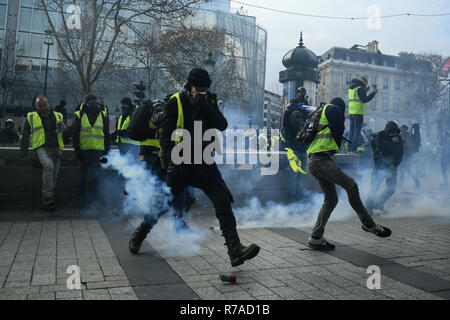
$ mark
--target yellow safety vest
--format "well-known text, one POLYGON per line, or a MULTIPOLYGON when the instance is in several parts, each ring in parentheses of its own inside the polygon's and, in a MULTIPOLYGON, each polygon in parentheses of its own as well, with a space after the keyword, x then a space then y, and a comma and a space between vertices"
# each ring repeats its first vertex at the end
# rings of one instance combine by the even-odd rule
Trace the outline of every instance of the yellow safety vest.
MULTIPOLYGON (((128 129, 130 121, 130 116, 127 116, 123 122, 123 115, 120 115, 120 116, 117 122, 117 130, 124 130, 128 129)), ((122 143, 131 144, 137 146, 141 145, 140 144, 139 141, 136 141, 131 139, 127 137, 122 137, 118 136, 116 140, 117 143, 122 143)))
MULTIPOLYGON (((34 150, 39 147, 45 144, 46 139, 45 136, 45 132, 40 115, 36 112, 31 112, 27 114, 27 119, 31 130, 30 130, 32 137, 32 149, 34 150)), ((62 132, 58 132, 57 137, 59 149, 63 150, 64 146, 62 132)), ((55 116, 57 122, 63 120, 62 114, 57 112, 53 112, 55 116)))
POLYGON ((75 116, 77 117, 81 120, 80 139, 80 150, 105 150, 104 145, 104 134, 103 129, 104 125, 103 118, 105 114, 104 111, 100 112, 93 126, 92 127, 85 112, 81 118, 80 117, 81 107, 79 111, 75 112, 75 116))
MULTIPOLYGON (((179 129, 183 129, 184 127, 184 116, 183 109, 180 96, 180 92, 178 92, 170 97, 170 99, 175 98, 176 98, 177 102, 178 110, 178 116, 176 128, 179 129)), ((175 142, 175 144, 179 144, 181 142, 182 138, 182 134, 181 130, 177 130, 175 134, 179 137, 178 138, 175 142)))
POLYGON ((286 152, 287 150, 287 155, 289 163, 291 167, 294 172, 299 173, 306 175, 308 174, 301 168, 302 163, 298 158, 294 152, 291 148, 285 148, 286 152))
POLYGON ((320 118, 318 127, 318 131, 314 139, 307 150, 307 154, 324 152, 329 151, 334 151, 338 152, 339 149, 332 135, 331 128, 330 128, 328 119, 326 117, 326 108, 331 104, 327 104, 323 109, 320 118))
POLYGON ((361 101, 357 91, 362 86, 353 89, 349 89, 348 93, 349 101, 349 114, 355 114, 362 115, 366 114, 366 108, 365 104, 361 101))

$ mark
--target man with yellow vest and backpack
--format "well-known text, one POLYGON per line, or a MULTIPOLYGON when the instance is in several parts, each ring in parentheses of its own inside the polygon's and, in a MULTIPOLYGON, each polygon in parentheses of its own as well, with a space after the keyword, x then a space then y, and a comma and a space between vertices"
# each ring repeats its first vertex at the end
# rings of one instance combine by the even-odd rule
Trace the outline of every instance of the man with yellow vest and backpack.
MULTIPOLYGON (((243 264, 247 260, 254 258, 259 252, 259 247, 254 244, 243 246, 240 241, 236 228, 236 221, 232 209, 233 196, 222 178, 221 174, 213 160, 209 156, 213 150, 206 149, 210 142, 195 143, 194 126, 197 135, 204 134, 206 130, 213 129, 223 131, 227 128, 228 122, 219 110, 217 96, 208 91, 211 84, 211 80, 207 71, 195 67, 189 74, 186 85, 182 91, 173 95, 167 103, 165 120, 160 138, 161 148, 161 159, 163 167, 167 167, 166 181, 174 196, 172 203, 173 207, 184 204, 180 201, 186 187, 190 186, 201 189, 213 203, 225 243, 228 248, 228 252, 232 267, 243 264), (177 165, 174 157, 179 155, 174 148, 179 144, 186 147, 182 149, 183 161, 177 165), (191 143, 186 142, 183 136, 188 131, 191 137, 191 143), (181 133, 178 129, 184 129, 181 133)), ((158 220, 166 211, 147 215, 134 233, 130 241, 130 250, 135 253, 139 250, 141 244, 158 220)))
POLYGON ((139 141, 135 141, 128 137, 127 130, 129 126, 131 116, 136 108, 129 97, 125 97, 120 101, 121 105, 121 113, 116 122, 116 129, 113 134, 111 138, 112 141, 116 141, 118 146, 119 152, 122 154, 132 153, 131 154, 136 156, 136 158, 139 153, 140 145, 139 141))
POLYGON ((73 145, 77 159, 80 161, 80 173, 78 187, 78 207, 81 208, 87 206, 86 191, 87 178, 90 170, 91 176, 92 186, 91 184, 92 199, 98 199, 98 192, 97 188, 101 166, 100 161, 101 156, 109 152, 110 146, 109 125, 109 121, 106 110, 101 108, 97 100, 97 97, 93 95, 88 95, 84 104, 80 110, 75 112, 75 114, 72 125, 73 135, 73 145))
MULTIPOLYGON (((318 109, 307 122, 306 126, 314 127, 313 132, 308 139, 312 140, 307 152, 308 156, 308 169, 318 182, 321 189, 324 194, 324 202, 319 212, 316 224, 310 237, 308 243, 311 248, 317 250, 334 250, 335 246, 327 241, 323 236, 325 231, 325 227, 329 219, 332 212, 338 204, 338 195, 336 189, 336 185, 341 186, 347 193, 348 199, 350 204, 357 214, 362 223, 362 230, 373 233, 380 237, 389 237, 391 233, 389 229, 376 224, 371 217, 361 200, 357 183, 337 166, 333 159, 333 155, 338 152, 342 142, 342 138, 344 131, 345 109, 345 102, 340 98, 334 98, 330 104, 324 106, 322 110, 318 109), (311 125, 314 118, 317 119, 314 126, 311 125)), ((299 141, 303 130, 303 128, 298 137, 299 141)))
POLYGON ((23 132, 21 143, 22 160, 26 158, 29 145, 29 141, 30 133, 32 136, 32 148, 35 152, 43 168, 42 177, 42 209, 49 211, 54 211, 56 207, 54 196, 54 192, 61 161, 62 154, 64 146, 62 135, 63 131, 67 129, 64 124, 63 117, 61 113, 51 111, 47 98, 43 96, 36 97, 36 111, 28 113, 23 132))
POLYGON ((366 113, 366 106, 365 104, 369 102, 374 98, 378 91, 378 90, 375 86, 374 91, 367 96, 367 92, 370 90, 370 86, 368 86, 368 81, 365 77, 361 77, 361 79, 353 79, 351 83, 350 87, 348 91, 349 105, 350 133, 349 140, 350 138, 351 143, 349 147, 349 154, 355 155, 360 143, 361 133, 362 128, 364 120, 364 116, 366 113))

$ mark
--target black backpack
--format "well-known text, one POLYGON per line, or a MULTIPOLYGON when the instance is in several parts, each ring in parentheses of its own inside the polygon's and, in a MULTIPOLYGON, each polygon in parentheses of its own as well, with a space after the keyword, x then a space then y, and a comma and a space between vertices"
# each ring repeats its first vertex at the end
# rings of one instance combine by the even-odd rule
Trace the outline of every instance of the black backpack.
POLYGON ((129 138, 136 141, 143 141, 152 137, 149 136, 149 122, 151 118, 153 111, 153 102, 149 100, 144 102, 142 106, 136 109, 131 116, 130 121, 127 132, 129 138))
POLYGON ((317 109, 309 116, 304 125, 297 135, 297 141, 298 141, 303 144, 311 144, 315 137, 316 137, 318 130, 319 123, 324 107, 323 108, 322 106, 317 109))

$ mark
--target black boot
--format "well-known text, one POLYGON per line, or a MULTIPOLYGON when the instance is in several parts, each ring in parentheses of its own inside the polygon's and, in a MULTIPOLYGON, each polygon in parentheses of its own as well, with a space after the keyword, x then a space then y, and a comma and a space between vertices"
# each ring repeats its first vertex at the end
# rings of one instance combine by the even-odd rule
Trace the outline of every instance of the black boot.
POLYGON ((138 254, 139 251, 143 241, 144 241, 147 235, 150 231, 150 226, 144 222, 142 222, 137 228, 134 232, 129 242, 129 248, 130 252, 134 254, 138 254))
POLYGON ((223 235, 226 241, 225 245, 227 245, 228 249, 228 253, 230 258, 231 266, 234 267, 238 266, 242 264, 247 260, 254 258, 259 253, 260 249, 257 245, 253 244, 247 246, 243 246, 240 241, 235 227, 231 230, 223 233, 223 235))

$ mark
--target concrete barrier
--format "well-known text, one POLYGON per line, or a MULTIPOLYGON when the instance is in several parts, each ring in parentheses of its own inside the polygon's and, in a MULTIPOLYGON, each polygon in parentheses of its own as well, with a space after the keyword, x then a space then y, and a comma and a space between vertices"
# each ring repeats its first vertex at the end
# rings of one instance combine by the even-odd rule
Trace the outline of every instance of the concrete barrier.
MULTIPOLYGON (((21 205, 40 206, 42 179, 42 169, 35 155, 30 150, 31 160, 24 161, 20 160, 20 150, 16 147, 0 147, 0 205, 21 205)), ((234 195, 236 205, 240 205, 250 198, 255 196, 263 202, 272 201, 288 202, 299 199, 292 199, 289 194, 289 177, 290 169, 287 164, 286 152, 280 152, 279 157, 281 170, 275 175, 260 176, 258 165, 219 165, 220 170, 226 182, 234 195)), ((64 206, 72 206, 76 199, 79 168, 73 149, 64 149, 63 158, 56 188, 56 201, 64 206)), ((103 170, 103 192, 109 195, 122 192, 117 188, 118 180, 117 174, 112 170, 103 170), (115 185, 116 189, 106 190, 111 186, 115 185)), ((335 159, 340 166, 354 176, 357 162, 357 158, 346 155, 336 155, 335 159)), ((319 191, 318 185, 312 175, 303 176, 305 189, 319 191)), ((196 190, 195 194, 200 200, 200 205, 209 205, 209 203, 201 190, 196 190)), ((123 195, 113 198, 118 201, 123 195)))

